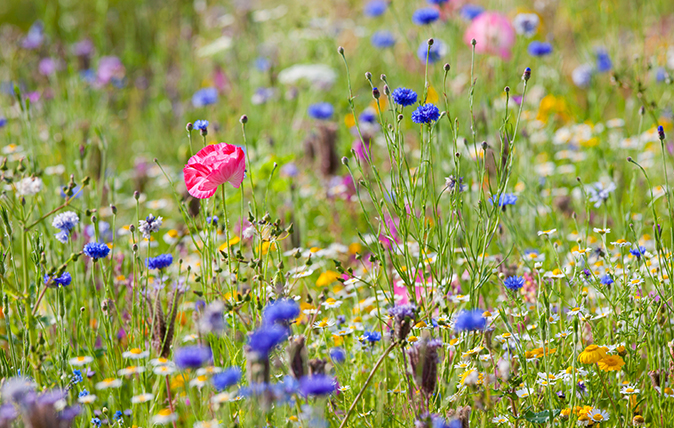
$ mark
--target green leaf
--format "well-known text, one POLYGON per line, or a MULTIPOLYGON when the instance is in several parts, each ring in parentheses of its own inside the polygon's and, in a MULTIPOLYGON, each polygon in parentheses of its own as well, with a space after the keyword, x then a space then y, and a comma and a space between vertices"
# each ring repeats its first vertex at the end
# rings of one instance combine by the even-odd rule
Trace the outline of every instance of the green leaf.
POLYGON ((561 409, 555 409, 551 410, 546 410, 541 412, 535 413, 531 411, 525 412, 524 418, 529 422, 542 424, 547 422, 552 419, 553 419, 561 413, 561 409))

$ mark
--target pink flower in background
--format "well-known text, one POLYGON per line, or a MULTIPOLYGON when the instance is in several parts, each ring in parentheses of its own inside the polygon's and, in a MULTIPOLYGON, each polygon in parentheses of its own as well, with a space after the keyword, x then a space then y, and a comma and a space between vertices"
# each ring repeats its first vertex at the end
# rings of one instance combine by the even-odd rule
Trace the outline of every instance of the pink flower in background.
POLYGON ((99 61, 99 65, 97 73, 97 79, 99 84, 104 85, 108 84, 113 78, 122 79, 125 74, 125 68, 118 57, 114 56, 104 56, 99 61))
POLYGON ((203 199, 212 197, 215 193, 218 186, 227 182, 231 183, 233 187, 239 188, 244 178, 245 166, 245 153, 240 147, 224 143, 206 146, 195 155, 191 157, 183 170, 185 181, 189 194, 196 198, 203 199))
POLYGON ((477 41, 475 48, 477 53, 483 53, 500 56, 503 60, 509 60, 511 56, 511 49, 515 42, 516 33, 509 19, 503 15, 495 12, 484 12, 475 18, 471 23, 464 35, 464 42, 470 46, 473 38, 477 41))

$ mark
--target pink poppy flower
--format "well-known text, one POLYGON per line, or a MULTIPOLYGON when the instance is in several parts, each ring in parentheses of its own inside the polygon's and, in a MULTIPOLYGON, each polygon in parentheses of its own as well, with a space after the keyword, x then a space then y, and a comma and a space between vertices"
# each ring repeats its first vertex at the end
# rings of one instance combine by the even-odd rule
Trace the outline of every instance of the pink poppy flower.
POLYGON ((475 18, 471 23, 464 35, 464 42, 470 46, 472 39, 476 40, 475 52, 479 53, 483 53, 500 56, 503 60, 509 60, 511 56, 511 49, 515 42, 516 34, 514 29, 509 19, 501 14, 494 12, 484 12, 475 18))
POLYGON ((245 154, 240 147, 224 143, 206 146, 189 159, 183 170, 185 182, 190 195, 200 199, 211 198, 215 193, 218 186, 227 182, 231 183, 233 187, 239 188, 244 178, 245 166, 245 154))

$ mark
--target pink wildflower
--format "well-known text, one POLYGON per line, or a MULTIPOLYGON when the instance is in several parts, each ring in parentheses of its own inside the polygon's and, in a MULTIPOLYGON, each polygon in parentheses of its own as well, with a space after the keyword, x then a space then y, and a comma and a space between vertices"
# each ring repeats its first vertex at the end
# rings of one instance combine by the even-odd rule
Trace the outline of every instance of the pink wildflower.
POLYGON ((476 40, 475 52, 479 53, 483 53, 500 56, 503 60, 509 60, 511 56, 511 49, 515 42, 516 33, 509 19, 503 15, 495 12, 484 12, 475 18, 471 23, 464 35, 464 42, 471 46, 472 38, 476 40))
POLYGON ((183 170, 185 182, 190 195, 200 199, 211 198, 215 193, 218 186, 227 182, 231 183, 233 187, 239 188, 244 178, 245 166, 245 156, 243 151, 240 147, 224 143, 206 146, 195 155, 191 157, 183 170))

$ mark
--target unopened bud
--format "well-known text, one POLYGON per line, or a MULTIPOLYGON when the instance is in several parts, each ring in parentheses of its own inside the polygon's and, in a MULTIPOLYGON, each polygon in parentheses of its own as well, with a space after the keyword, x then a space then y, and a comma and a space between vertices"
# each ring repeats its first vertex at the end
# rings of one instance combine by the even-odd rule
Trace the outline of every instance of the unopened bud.
POLYGON ((531 68, 527 67, 526 67, 524 71, 522 79, 525 81, 527 81, 530 79, 531 75, 531 68))

